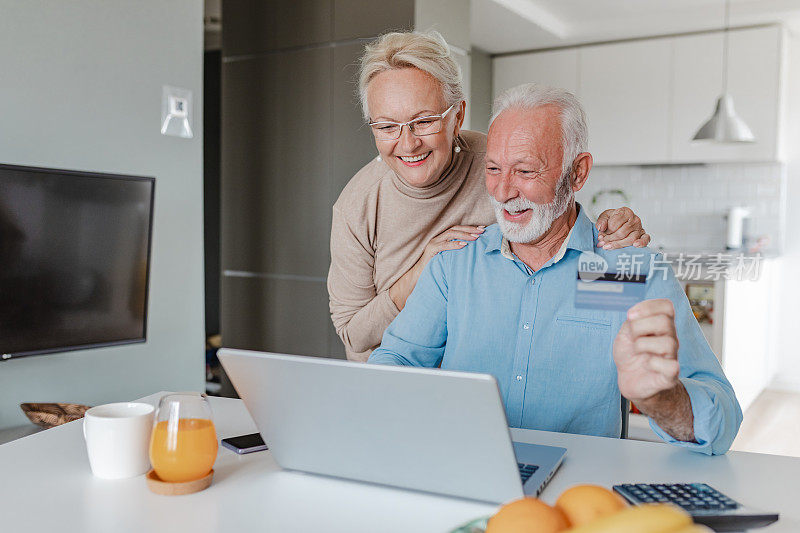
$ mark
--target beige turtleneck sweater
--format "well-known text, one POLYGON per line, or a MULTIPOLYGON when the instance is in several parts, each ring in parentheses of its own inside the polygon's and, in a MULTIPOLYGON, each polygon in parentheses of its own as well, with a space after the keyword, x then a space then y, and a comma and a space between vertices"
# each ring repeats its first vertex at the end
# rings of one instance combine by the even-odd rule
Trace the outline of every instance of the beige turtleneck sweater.
POLYGON ((487 197, 484 180, 484 163, 486 136, 478 132, 462 131, 457 141, 462 150, 454 156, 450 166, 436 183, 424 188, 411 187, 400 179, 383 161, 373 160, 362 168, 349 182, 334 205, 331 234, 331 264, 327 281, 333 325, 345 346, 348 359, 366 361, 372 350, 380 344, 384 331, 399 312, 387 290, 419 260, 428 241, 454 225, 489 225, 496 221, 493 209, 487 197))

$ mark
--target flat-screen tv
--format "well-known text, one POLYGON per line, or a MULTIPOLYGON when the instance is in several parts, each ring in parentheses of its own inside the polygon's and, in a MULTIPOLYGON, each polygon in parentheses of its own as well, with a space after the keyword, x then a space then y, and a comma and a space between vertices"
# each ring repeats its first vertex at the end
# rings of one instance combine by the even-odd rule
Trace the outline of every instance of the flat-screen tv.
POLYGON ((148 287, 155 178, 26 167, 0 164, 0 359, 146 341, 148 287))

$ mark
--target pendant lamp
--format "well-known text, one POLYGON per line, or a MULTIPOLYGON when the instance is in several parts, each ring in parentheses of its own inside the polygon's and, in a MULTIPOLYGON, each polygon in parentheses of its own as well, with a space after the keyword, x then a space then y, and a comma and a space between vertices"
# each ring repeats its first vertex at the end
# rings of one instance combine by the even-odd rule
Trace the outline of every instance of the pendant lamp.
POLYGON ((717 101, 713 116, 701 126, 693 138, 694 141, 702 141, 706 140, 721 143, 750 143, 755 142, 755 138, 747 124, 736 114, 732 97, 727 92, 728 73, 729 21, 730 0, 725 1, 725 26, 724 30, 722 92, 717 101))

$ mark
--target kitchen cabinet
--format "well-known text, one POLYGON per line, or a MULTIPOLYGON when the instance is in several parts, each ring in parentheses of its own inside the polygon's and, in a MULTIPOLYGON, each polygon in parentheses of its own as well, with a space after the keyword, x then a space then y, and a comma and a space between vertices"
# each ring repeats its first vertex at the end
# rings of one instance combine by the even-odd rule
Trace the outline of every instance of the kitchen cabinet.
POLYGON ((756 138, 756 143, 725 145, 691 140, 697 130, 711 115, 722 88, 723 64, 723 32, 718 32, 584 46, 558 50, 497 57, 493 63, 494 94, 514 85, 535 81, 565 88, 579 96, 586 110, 589 129, 589 147, 598 165, 775 161, 779 160, 779 144, 782 68, 783 30, 776 26, 730 30, 728 91, 733 97, 737 112, 751 128, 756 138))
POLYGON ((771 378, 772 341, 775 337, 773 329, 777 317, 773 310, 777 285, 774 260, 764 258, 760 264, 758 279, 728 280, 724 282, 724 297, 717 315, 715 326, 720 327, 723 339, 722 352, 722 360, 724 371, 734 390, 744 412, 768 385, 771 378))
POLYGON ((728 92, 733 98, 737 113, 753 131, 757 142, 745 144, 719 144, 711 142, 697 142, 691 140, 701 124, 711 116, 716 99, 720 94, 723 81, 723 32, 675 38, 673 42, 673 71, 671 147, 671 161, 678 162, 772 161, 778 159, 778 129, 780 92, 780 50, 781 32, 778 27, 767 27, 730 31, 728 92))
MULTIPOLYGON (((776 274, 776 264, 774 258, 760 258, 756 272, 749 272, 743 277, 730 270, 722 279, 710 281, 682 278, 673 261, 673 267, 682 286, 686 288, 687 283, 713 286, 713 324, 703 320, 699 325, 711 348, 717 356, 727 378, 731 384, 743 412, 749 408, 770 382, 774 357, 773 341, 776 318, 773 302, 779 289, 776 274)), ((650 427, 646 416, 631 414, 629 424, 629 439, 661 442, 650 427)), ((696 277, 703 279, 710 271, 704 270, 696 277)))
MULTIPOLYGON (((698 281, 694 279, 681 279, 679 269, 676 274, 684 288, 687 283, 713 286, 713 323, 702 321, 700 326, 710 346, 718 358, 723 369, 735 392, 743 411, 748 408, 769 383, 773 348, 772 341, 775 316, 771 302, 775 301, 777 287, 775 259, 769 257, 743 256, 740 267, 739 259, 735 259, 726 273, 721 278, 714 281, 698 281)), ((695 277, 702 279, 711 273, 708 269, 695 277)))
POLYGON ((585 107, 589 129, 589 149, 595 160, 595 164, 631 164, 643 162, 669 162, 668 146, 670 118, 670 63, 672 39, 664 38, 584 47, 579 49, 580 77, 578 95, 585 107))
POLYGON ((578 49, 570 49, 514 55, 495 58, 493 62, 493 90, 495 97, 506 89, 525 83, 535 82, 565 89, 576 95, 578 87, 578 49))

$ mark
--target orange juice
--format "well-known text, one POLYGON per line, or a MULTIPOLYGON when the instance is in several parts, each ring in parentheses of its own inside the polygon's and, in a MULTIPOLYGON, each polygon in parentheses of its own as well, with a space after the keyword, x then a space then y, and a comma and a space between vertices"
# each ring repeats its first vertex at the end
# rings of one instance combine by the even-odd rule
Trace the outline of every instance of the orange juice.
POLYGON ((207 419, 187 418, 178 420, 178 428, 168 427, 169 421, 161 421, 157 423, 152 432, 149 454, 151 463, 155 472, 161 480, 169 482, 184 482, 199 479, 208 474, 212 468, 216 458, 218 446, 214 425, 212 421, 207 419))

